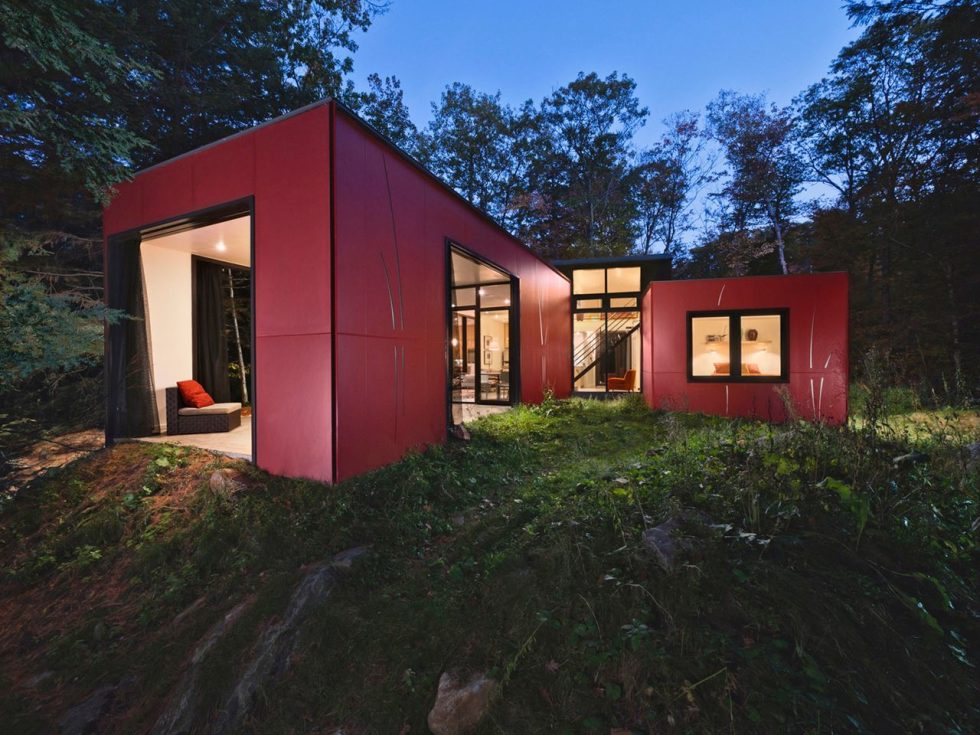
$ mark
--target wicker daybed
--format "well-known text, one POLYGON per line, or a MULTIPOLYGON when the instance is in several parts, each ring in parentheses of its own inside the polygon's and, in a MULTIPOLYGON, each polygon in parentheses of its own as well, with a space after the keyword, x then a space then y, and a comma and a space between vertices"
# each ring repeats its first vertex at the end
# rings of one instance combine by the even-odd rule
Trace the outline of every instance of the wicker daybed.
POLYGON ((166 395, 167 435, 227 432, 241 425, 241 403, 216 403, 203 408, 195 408, 183 405, 179 392, 177 387, 167 387, 166 395))

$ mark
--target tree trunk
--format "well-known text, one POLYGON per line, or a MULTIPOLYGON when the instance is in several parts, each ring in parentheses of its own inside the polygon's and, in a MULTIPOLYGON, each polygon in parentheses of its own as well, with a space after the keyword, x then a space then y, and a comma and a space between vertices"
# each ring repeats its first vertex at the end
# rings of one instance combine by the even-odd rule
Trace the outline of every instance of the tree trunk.
POLYGON ((788 275, 788 269, 785 254, 784 244, 781 226, 775 208, 771 203, 767 205, 770 218, 775 229, 777 253, 782 275, 788 275))
POLYGON ((235 296, 232 270, 229 267, 226 271, 228 276, 229 294, 231 301, 231 307, 235 344, 237 351, 241 384, 242 402, 247 404, 249 402, 246 367, 243 354, 239 324, 237 307, 235 296))
POLYGON ((952 354, 955 372, 955 380, 960 380, 962 373, 962 355, 959 322, 952 266, 947 256, 943 263, 943 269, 949 305, 952 336, 952 354))

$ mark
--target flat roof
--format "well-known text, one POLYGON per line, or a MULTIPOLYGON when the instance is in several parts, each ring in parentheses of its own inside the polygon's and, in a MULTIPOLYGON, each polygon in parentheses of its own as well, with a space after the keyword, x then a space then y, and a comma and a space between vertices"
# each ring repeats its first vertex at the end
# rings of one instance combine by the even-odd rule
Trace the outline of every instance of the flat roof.
POLYGON ((511 233, 499 222, 487 212, 466 199, 447 182, 425 167, 421 162, 363 119, 347 106, 334 98, 324 98, 255 125, 234 132, 226 136, 173 157, 132 172, 133 178, 220 145, 247 134, 320 107, 328 107, 332 105, 390 148, 418 171, 438 184, 444 191, 458 200, 474 213, 550 269, 563 279, 569 280, 554 264, 534 251, 529 245, 511 233))
POLYGON ((625 264, 640 264, 652 262, 672 261, 671 256, 662 253, 654 254, 629 255, 625 256, 612 256, 566 259, 552 260, 551 264, 557 268, 584 266, 603 266, 625 264))

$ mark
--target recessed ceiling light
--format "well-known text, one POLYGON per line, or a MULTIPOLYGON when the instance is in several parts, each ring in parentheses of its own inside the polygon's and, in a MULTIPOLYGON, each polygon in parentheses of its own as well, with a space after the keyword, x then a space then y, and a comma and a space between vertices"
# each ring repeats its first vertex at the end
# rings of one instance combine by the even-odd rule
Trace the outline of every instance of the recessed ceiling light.
POLYGON ((224 242, 220 241, 216 244, 215 249, 219 252, 225 252, 227 248, 224 242))

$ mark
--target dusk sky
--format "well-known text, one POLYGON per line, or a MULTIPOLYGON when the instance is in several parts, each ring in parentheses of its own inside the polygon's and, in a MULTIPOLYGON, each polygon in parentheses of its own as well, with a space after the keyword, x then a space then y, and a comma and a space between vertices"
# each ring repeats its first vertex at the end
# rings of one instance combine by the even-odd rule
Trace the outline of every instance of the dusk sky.
POLYGON ((662 118, 681 109, 701 110, 724 87, 746 93, 767 92, 773 101, 785 105, 808 85, 820 79, 839 50, 858 35, 836 0, 610 0, 606 2, 559 2, 555 0, 497 0, 493 2, 460 2, 456 0, 392 0, 389 12, 376 18, 368 32, 357 37, 360 47, 355 56, 355 80, 361 87, 371 71, 400 78, 413 120, 421 126, 430 118, 430 106, 449 82, 460 81, 486 92, 501 90, 505 103, 518 104, 529 97, 538 100, 584 71, 627 73, 638 83, 638 96, 650 112, 650 122, 635 137, 640 147, 654 141, 662 118))

